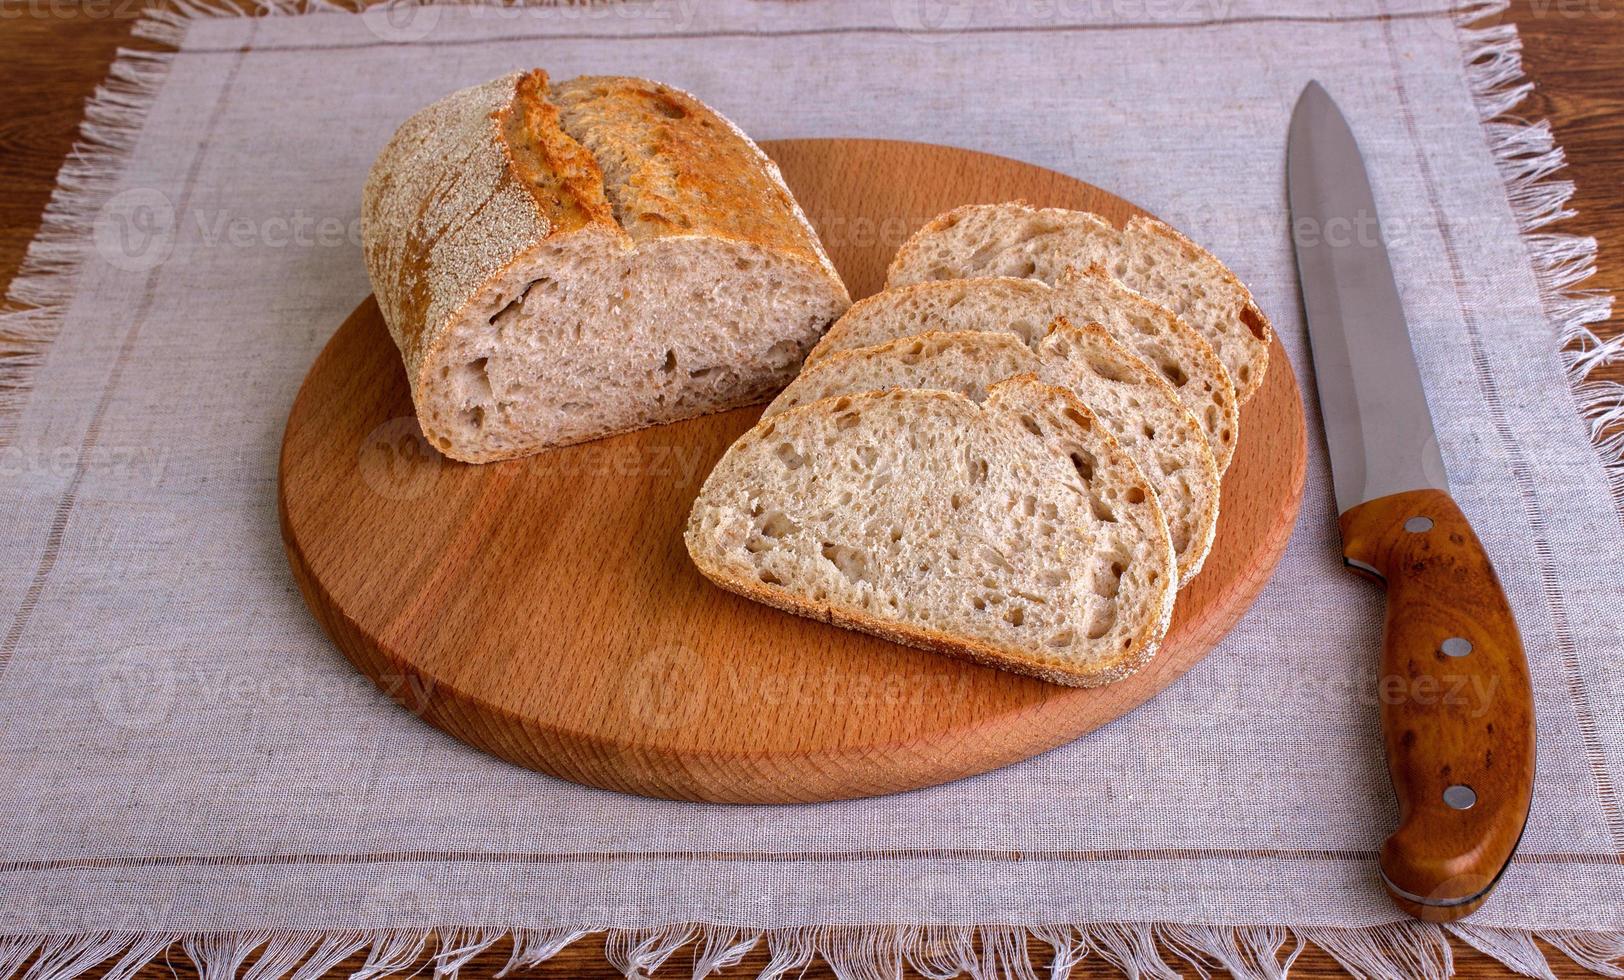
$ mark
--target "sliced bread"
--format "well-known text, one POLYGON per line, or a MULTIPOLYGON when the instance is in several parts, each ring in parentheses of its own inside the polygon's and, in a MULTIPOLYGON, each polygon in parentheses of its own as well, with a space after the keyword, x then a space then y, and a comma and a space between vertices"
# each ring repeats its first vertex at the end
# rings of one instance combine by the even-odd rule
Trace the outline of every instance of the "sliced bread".
POLYGON ((847 292, 775 165, 728 120, 689 94, 656 82, 624 77, 583 77, 554 86, 543 71, 512 74, 447 96, 407 119, 376 160, 366 184, 362 208, 363 249, 378 306, 402 355, 422 431, 446 456, 482 463, 764 400, 787 383, 824 328, 850 304, 847 292))
POLYGON ((1273 328, 1246 288, 1218 259, 1163 223, 1144 217, 1135 218, 1119 229, 1093 213, 1051 208, 1037 209, 1020 202, 960 207, 931 220, 900 248, 888 272, 887 288, 928 280, 1008 275, 1056 283, 1068 267, 1081 269, 1096 264, 1129 287, 1183 317, 1210 342, 1230 374, 1240 402, 1246 402, 1262 383, 1267 369, 1273 328))
POLYGON ((1214 539, 1219 506, 1219 476, 1214 457, 1196 419, 1182 404, 1170 385, 1095 323, 1077 327, 1060 318, 1034 351, 1011 332, 924 333, 874 346, 842 351, 812 363, 764 412, 763 419, 825 397, 899 388, 928 388, 955 391, 980 402, 990 385, 1018 373, 1034 373, 1045 382, 1070 389, 1088 406, 1136 462, 1154 490, 1168 523, 1181 585, 1197 575, 1214 539))
POLYGON ((1096 322, 1161 374, 1200 423, 1221 473, 1227 469, 1235 450, 1239 427, 1237 401, 1227 373, 1210 345, 1181 319, 1128 289, 1095 266, 1063 275, 1055 288, 1036 280, 1003 277, 937 280, 887 290, 854 304, 834 325, 807 358, 808 367, 836 351, 867 346, 928 331, 1008 331, 1035 347, 1058 316, 1075 323, 1096 322))
POLYGON ((903 389, 826 398, 763 419, 728 450, 702 486, 684 535, 689 552, 701 572, 724 588, 795 613, 1071 686, 1096 686, 1124 678, 1151 658, 1171 618, 1177 573, 1165 520, 1148 480, 1087 408, 1070 392, 1024 375, 994 384, 981 405, 954 391, 903 389))

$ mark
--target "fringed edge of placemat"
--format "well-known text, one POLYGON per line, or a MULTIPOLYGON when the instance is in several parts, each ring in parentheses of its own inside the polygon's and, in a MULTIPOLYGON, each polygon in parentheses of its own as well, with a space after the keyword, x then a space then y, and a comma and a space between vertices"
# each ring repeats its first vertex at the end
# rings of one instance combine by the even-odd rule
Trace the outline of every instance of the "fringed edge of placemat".
POLYGON ((59 171, 39 228, 10 284, 0 311, 0 448, 10 447, 17 420, 32 390, 33 376, 54 341, 73 294, 78 272, 91 247, 100 211, 110 198, 126 159, 140 134, 146 114, 167 73, 174 52, 120 48, 107 77, 86 103, 84 118, 75 141, 59 171))
MULTIPOLYGON (((106 967, 106 978, 123 980, 180 947, 204 976, 234 976, 247 964, 244 980, 314 980, 356 954, 364 958, 354 980, 379 980, 432 967, 436 978, 456 976, 475 956, 507 940, 513 949, 499 976, 540 964, 578 940, 602 934, 606 961, 628 977, 647 976, 687 948, 696 980, 738 963, 764 942, 769 960, 759 977, 780 980, 822 958, 839 977, 897 976, 905 964, 927 978, 1068 978, 1075 965, 1094 954, 1130 976, 1168 980, 1181 976, 1165 955, 1187 962, 1203 979, 1222 970, 1241 980, 1284 980, 1307 945, 1317 946, 1355 976, 1397 980, 1442 980, 1454 974, 1451 935, 1520 974, 1554 979, 1540 940, 1593 973, 1624 978, 1624 933, 1513 930, 1462 923, 1443 926, 1408 921, 1364 928, 1193 925, 1169 923, 943 926, 825 926, 764 930, 698 923, 643 929, 516 929, 468 927, 421 930, 219 933, 109 933, 0 937, 0 979, 64 980, 106 967), (1042 945, 1050 948, 1047 963, 1033 965, 1042 945)), ((1529 123, 1509 115, 1535 88, 1524 76, 1516 25, 1473 26, 1508 9, 1508 0, 1476 0, 1455 12, 1464 64, 1490 150, 1504 180, 1581 417, 1586 420, 1615 494, 1624 501, 1624 382, 1590 379, 1597 367, 1624 363, 1624 333, 1604 340, 1592 328, 1612 317, 1612 295, 1575 287, 1595 273, 1597 240, 1545 229, 1572 216, 1573 182, 1552 178, 1567 162, 1547 122, 1529 123)), ((131 35, 165 45, 167 52, 120 48, 106 80, 88 101, 77 141, 60 170, 40 227, 0 307, 0 448, 6 447, 31 387, 33 375, 56 335, 96 225, 190 22, 205 17, 356 11, 366 0, 169 0, 142 15, 131 35)), ((586 5, 617 0, 525 0, 534 4, 586 5)), ((503 7, 507 0, 472 0, 503 7)))
POLYGON ((668 961, 686 950, 695 980, 736 965, 763 943, 767 960, 759 980, 794 978, 821 958, 841 980, 901 976, 905 966, 928 978, 1067 980, 1077 965, 1095 955, 1128 976, 1150 980, 1179 980, 1184 963, 1203 979, 1224 972, 1239 980, 1283 980, 1308 945, 1316 946, 1354 976, 1382 980, 1443 980, 1454 973, 1454 956, 1445 931, 1522 975, 1555 979, 1536 937, 1593 973, 1624 977, 1624 936, 1582 932, 1537 932, 1405 922, 1357 929, 1262 926, 1197 926, 1153 923, 1035 926, 829 926, 760 930, 709 924, 682 924, 641 930, 464 928, 428 930, 59 936, 0 938, 0 980, 31 962, 24 980, 70 980, 111 962, 105 980, 124 980, 180 946, 202 977, 241 977, 245 980, 317 980, 351 958, 361 959, 350 980, 375 980, 432 970, 435 979, 454 978, 480 954, 506 941, 512 951, 495 978, 538 966, 575 942, 601 933, 607 963, 627 978, 683 974, 668 961))
POLYGON ((1456 15, 1467 76, 1489 148, 1502 176, 1511 208, 1519 224, 1548 319, 1556 331, 1558 348, 1580 415, 1588 425, 1616 501, 1624 506, 1624 382, 1591 378, 1597 368, 1624 364, 1624 332, 1603 340, 1592 328, 1611 319, 1615 299, 1608 291, 1575 288, 1596 273, 1597 240, 1593 237, 1547 231, 1551 225, 1577 215, 1568 205, 1576 190, 1573 181, 1552 178, 1568 162, 1547 121, 1529 122, 1511 114, 1536 88, 1524 74, 1521 41, 1515 24, 1474 27, 1477 22, 1500 15, 1509 8, 1509 0, 1479 0, 1462 8, 1456 15))

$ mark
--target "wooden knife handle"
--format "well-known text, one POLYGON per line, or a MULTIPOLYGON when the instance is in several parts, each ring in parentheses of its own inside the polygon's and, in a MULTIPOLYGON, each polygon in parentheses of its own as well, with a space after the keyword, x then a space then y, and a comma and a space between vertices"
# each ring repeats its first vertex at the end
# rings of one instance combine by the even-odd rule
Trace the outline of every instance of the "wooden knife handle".
POLYGON ((1378 690, 1389 771, 1399 806, 1399 826, 1381 847, 1379 861, 1386 888, 1400 908, 1422 920, 1446 923, 1468 915, 1482 904, 1510 861, 1522 833, 1531 802, 1535 760, 1533 697, 1529 672, 1514 617, 1489 558, 1459 507, 1445 491, 1420 490, 1379 498, 1354 507, 1340 518, 1345 557, 1351 566, 1384 580, 1387 593, 1384 644, 1378 690))

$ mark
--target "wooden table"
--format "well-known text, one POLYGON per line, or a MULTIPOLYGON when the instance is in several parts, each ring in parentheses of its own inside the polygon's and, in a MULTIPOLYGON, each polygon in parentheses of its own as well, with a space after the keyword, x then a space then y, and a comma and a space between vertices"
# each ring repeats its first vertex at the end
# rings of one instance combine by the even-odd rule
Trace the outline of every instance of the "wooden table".
MULTIPOLYGON (((0 105, 0 278, 9 283, 35 233, 57 171, 75 136, 85 101, 104 78, 118 45, 144 45, 130 40, 129 29, 144 0, 57 0, 6 4, 0 20, 0 58, 8 97, 0 105)), ((1572 203, 1581 216, 1563 225, 1561 230, 1597 236, 1601 243, 1600 271, 1591 284, 1624 295, 1624 166, 1624 88, 1618 81, 1618 66, 1624 63, 1624 7, 1616 0, 1514 0, 1508 16, 1521 30, 1528 74, 1540 87, 1518 112, 1530 119, 1549 118, 1572 163, 1565 175, 1580 188, 1572 203)), ((546 977, 618 977, 603 959, 601 942, 582 941, 527 975, 546 977)), ((1460 977, 1476 978, 1515 976, 1492 960, 1456 942, 1456 962, 1460 977)), ((1346 976, 1332 959, 1311 948, 1297 963, 1291 976, 1305 978, 1346 976)), ((197 976, 189 960, 176 949, 167 963, 162 958, 139 974, 143 978, 197 976)), ((510 948, 501 943, 466 967, 465 977, 490 976, 505 962, 510 948)), ((723 977, 752 977, 767 961, 760 948, 723 977)), ((1078 977, 1117 977, 1118 971, 1094 957, 1077 970, 1078 977)), ((1546 950, 1560 977, 1590 976, 1553 950, 1546 950)), ((668 975, 680 973, 690 957, 687 950, 673 957, 668 975)), ((808 978, 833 976, 821 963, 807 972, 808 978)), ((346 975, 361 964, 356 956, 337 971, 346 975)), ((1606 337, 1619 331, 1618 318, 1599 331, 1606 337)), ((1624 380, 1624 370, 1614 369, 1607 375, 1624 380)))

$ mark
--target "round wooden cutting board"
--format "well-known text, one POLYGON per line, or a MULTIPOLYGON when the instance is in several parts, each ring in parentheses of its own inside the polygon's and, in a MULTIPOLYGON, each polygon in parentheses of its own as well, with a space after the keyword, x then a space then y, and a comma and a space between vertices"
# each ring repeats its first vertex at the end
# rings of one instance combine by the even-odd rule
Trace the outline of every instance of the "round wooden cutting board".
MULTIPOLYGON (((1135 708, 1189 670, 1244 612, 1272 573, 1297 514, 1305 472, 1305 428, 1297 384, 1277 342, 1264 387, 1244 409, 1237 455, 1225 479, 1218 539, 1201 575, 1180 594, 1171 632, 1154 662, 1124 682, 1096 690, 1068 689, 926 653, 761 606, 709 584, 687 557, 681 533, 692 501, 713 463, 758 417, 759 407, 701 418, 497 464, 474 466, 444 460, 419 435, 402 365, 375 305, 369 298, 338 330, 313 366, 290 413, 280 465, 280 522, 293 572, 309 605, 341 651, 402 705, 450 734, 512 762, 581 783, 648 795, 729 802, 813 801, 881 794, 939 783, 1006 765, 1063 744, 1135 708)), ((856 299, 876 292, 895 248, 925 220, 955 205, 1023 198, 1034 204, 1093 210, 1118 223, 1140 212, 1128 203, 1064 175, 1000 157, 923 144, 854 140, 796 140, 767 143, 856 299)))

